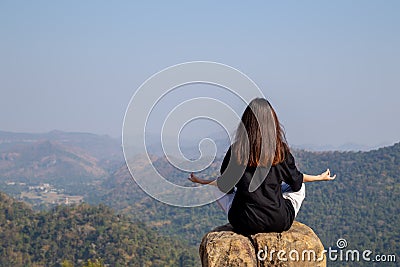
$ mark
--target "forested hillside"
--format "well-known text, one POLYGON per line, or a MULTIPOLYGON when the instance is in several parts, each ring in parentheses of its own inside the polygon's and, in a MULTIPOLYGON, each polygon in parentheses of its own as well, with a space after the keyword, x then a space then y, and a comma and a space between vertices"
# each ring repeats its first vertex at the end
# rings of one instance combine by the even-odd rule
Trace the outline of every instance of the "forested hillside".
POLYGON ((324 182, 308 184, 307 188, 306 199, 297 219, 309 225, 316 231, 326 247, 334 246, 339 238, 345 238, 348 243, 349 249, 357 249, 361 250, 368 249, 378 253, 395 253, 400 256, 400 142, 393 146, 367 152, 335 152, 313 153, 302 151, 296 152, 300 169, 307 173, 317 173, 327 167, 337 174, 336 180, 328 183, 324 182))
POLYGON ((83 266, 89 260, 93 262, 97 261, 110 266, 193 266, 198 264, 196 249, 187 248, 182 241, 163 236, 138 222, 133 222, 125 216, 117 215, 110 209, 104 205, 92 206, 85 204, 77 206, 59 206, 53 210, 37 213, 33 212, 29 207, 22 203, 17 201, 0 192, 0 266, 83 266))

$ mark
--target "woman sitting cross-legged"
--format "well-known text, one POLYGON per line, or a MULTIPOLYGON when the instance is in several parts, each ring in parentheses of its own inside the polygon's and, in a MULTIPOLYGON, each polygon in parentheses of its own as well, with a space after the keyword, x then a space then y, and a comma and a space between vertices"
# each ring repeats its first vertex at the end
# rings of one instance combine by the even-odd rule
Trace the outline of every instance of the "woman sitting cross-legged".
POLYGON ((319 175, 310 175, 301 173, 296 167, 295 160, 290 151, 285 138, 284 133, 274 110, 268 101, 262 98, 255 98, 247 107, 242 115, 241 122, 236 132, 235 140, 224 157, 221 167, 221 176, 212 181, 199 178, 192 173, 189 178, 192 182, 203 184, 209 184, 217 186, 225 195, 217 201, 228 217, 230 223, 236 232, 247 235, 262 232, 281 232, 289 229, 298 213, 305 196, 305 182, 334 180, 337 175, 331 176, 329 169, 319 175))

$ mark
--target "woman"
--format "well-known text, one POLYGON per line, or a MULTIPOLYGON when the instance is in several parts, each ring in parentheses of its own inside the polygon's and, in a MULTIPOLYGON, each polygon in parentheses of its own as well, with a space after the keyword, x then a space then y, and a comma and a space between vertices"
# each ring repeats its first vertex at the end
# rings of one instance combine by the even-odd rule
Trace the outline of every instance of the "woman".
POLYGON ((211 184, 217 186, 223 192, 228 193, 217 201, 227 214, 229 221, 237 233, 252 234, 260 232, 281 232, 289 229, 298 213, 305 196, 305 182, 332 180, 337 176, 331 176, 329 169, 319 175, 310 175, 301 173, 296 167, 294 159, 289 149, 281 126, 274 110, 266 99, 255 98, 247 107, 242 116, 240 124, 236 132, 235 141, 228 150, 221 166, 221 176, 213 181, 200 179, 192 173, 189 179, 193 182, 203 184, 211 184))

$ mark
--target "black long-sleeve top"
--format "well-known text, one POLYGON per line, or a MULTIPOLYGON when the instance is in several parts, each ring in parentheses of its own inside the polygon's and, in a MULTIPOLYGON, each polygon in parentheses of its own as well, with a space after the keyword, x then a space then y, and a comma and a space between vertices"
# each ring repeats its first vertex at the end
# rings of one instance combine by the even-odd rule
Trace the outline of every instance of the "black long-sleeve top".
POLYGON ((230 147, 224 158, 221 168, 221 176, 217 181, 217 185, 222 192, 232 192, 232 185, 236 185, 237 191, 228 214, 228 220, 234 228, 236 232, 243 234, 253 234, 261 232, 280 232, 288 230, 292 225, 295 215, 294 208, 290 200, 284 199, 282 195, 281 186, 282 180, 290 185, 293 191, 299 191, 303 182, 303 175, 296 167, 294 158, 290 152, 287 153, 284 161, 271 167, 268 173, 264 172, 264 177, 266 177, 258 188, 254 192, 249 192, 249 184, 255 172, 256 167, 242 167, 238 165, 233 157, 230 163, 231 153, 230 147), (237 177, 239 174, 243 173, 242 177, 237 177))

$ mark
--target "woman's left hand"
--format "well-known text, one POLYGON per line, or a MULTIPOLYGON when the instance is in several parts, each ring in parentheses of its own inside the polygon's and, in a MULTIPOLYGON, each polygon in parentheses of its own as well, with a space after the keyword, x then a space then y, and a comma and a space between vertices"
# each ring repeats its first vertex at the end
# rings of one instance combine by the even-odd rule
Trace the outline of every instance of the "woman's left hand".
POLYGON ((330 171, 328 168, 325 172, 319 175, 319 180, 321 181, 325 181, 334 180, 336 178, 336 174, 332 176, 331 175, 330 171))

